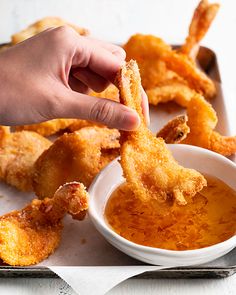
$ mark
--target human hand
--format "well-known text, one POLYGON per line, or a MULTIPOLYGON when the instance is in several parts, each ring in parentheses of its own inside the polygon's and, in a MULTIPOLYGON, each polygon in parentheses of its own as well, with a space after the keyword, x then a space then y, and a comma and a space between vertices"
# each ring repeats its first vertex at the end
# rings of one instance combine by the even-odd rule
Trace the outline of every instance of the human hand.
MULTIPOLYGON (((103 91, 108 85, 114 81, 117 72, 125 61, 125 53, 123 49, 115 45, 96 40, 78 35, 72 28, 63 26, 58 28, 50 29, 11 48, 5 51, 0 54, 0 124, 5 125, 15 125, 30 124, 44 121, 56 118, 77 118, 86 119, 99 122, 114 128, 126 130, 132 130, 138 127, 139 123, 139 118, 136 112, 119 103, 105 99, 93 97, 86 94, 90 88, 97 92, 103 91)), ((143 111, 148 123, 149 120, 147 96, 143 93, 143 111)))

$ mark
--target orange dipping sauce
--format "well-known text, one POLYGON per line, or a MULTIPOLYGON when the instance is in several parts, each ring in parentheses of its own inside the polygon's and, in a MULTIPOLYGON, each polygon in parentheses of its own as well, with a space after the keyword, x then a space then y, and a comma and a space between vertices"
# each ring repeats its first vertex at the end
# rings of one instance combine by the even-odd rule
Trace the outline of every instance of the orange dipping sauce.
POLYGON ((209 176, 205 176, 209 185, 194 196, 194 198, 187 200, 188 204, 184 206, 180 206, 175 203, 169 206, 168 210, 160 211, 160 205, 154 200, 144 203, 135 196, 126 183, 119 186, 112 194, 107 203, 105 210, 105 217, 107 222, 117 234, 135 243, 147 246, 172 250, 186 250, 197 249, 213 245, 226 240, 236 234, 236 192, 219 179, 209 176))

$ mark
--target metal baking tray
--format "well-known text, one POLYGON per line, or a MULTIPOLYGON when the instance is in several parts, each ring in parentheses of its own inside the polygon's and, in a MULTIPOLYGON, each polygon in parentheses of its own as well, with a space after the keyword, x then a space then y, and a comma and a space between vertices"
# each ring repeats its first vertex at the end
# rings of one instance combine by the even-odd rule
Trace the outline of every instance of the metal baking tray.
MULTIPOLYGON (((226 255, 212 262, 203 265, 186 267, 171 268, 162 270, 146 272, 133 278, 153 279, 156 278, 224 278, 233 275, 236 271, 236 248, 226 255)), ((26 267, 13 267, 5 265, 0 265, 0 277, 11 278, 15 277, 30 278, 58 278, 58 276, 48 268, 40 266, 26 267)), ((221 83, 221 79, 216 54, 211 49, 204 47, 200 47, 199 53, 197 59, 199 66, 216 82, 222 100, 224 101, 224 94, 221 83)), ((223 133, 227 133, 229 129, 228 122, 225 122, 224 127, 220 127, 219 130, 223 133)), ((224 117, 219 112, 218 114, 219 120, 224 117)), ((9 44, 1 44, 0 49, 4 46, 9 44)), ((151 112, 153 112, 154 107, 151 107, 151 112)), ((213 101, 213 105, 215 108, 215 102, 213 101)), ((222 103, 217 102, 220 106, 222 103)))

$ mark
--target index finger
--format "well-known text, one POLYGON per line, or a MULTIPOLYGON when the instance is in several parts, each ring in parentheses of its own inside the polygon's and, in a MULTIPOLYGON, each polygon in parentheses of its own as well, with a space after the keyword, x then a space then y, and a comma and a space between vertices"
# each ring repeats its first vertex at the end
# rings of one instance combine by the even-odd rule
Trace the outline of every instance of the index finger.
POLYGON ((124 49, 120 46, 112 43, 97 39, 95 39, 89 36, 86 36, 84 37, 94 42, 99 45, 105 49, 109 51, 114 55, 116 56, 123 61, 124 61, 126 57, 126 53, 124 49))
POLYGON ((72 62, 72 67, 87 67, 94 72, 109 81, 113 83, 116 75, 121 66, 123 65, 125 57, 121 59, 121 58, 114 54, 110 51, 91 39, 82 36, 78 36, 78 40, 76 43, 75 53, 72 62))

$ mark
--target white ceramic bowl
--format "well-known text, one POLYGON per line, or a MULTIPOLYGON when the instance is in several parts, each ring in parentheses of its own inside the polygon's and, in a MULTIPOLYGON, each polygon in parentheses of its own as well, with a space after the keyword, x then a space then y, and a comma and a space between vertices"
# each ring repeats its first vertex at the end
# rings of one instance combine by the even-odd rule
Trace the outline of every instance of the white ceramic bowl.
MULTIPOLYGON (((114 232, 104 219, 104 211, 106 203, 114 189, 121 184, 124 180, 122 176, 122 170, 117 158, 99 173, 89 188, 90 202, 89 214, 97 230, 114 246, 128 255, 133 257, 139 260, 150 264, 168 266, 184 266, 202 264, 213 260, 227 253, 236 246, 236 235, 227 240, 209 247, 193 250, 176 251, 172 250, 168 250, 144 246, 134 243, 120 236, 114 232)), ((167 145, 178 162, 185 167, 192 168, 204 173, 217 177, 236 190, 236 164, 224 157, 208 150, 193 146, 176 144, 177 145, 167 145)))

